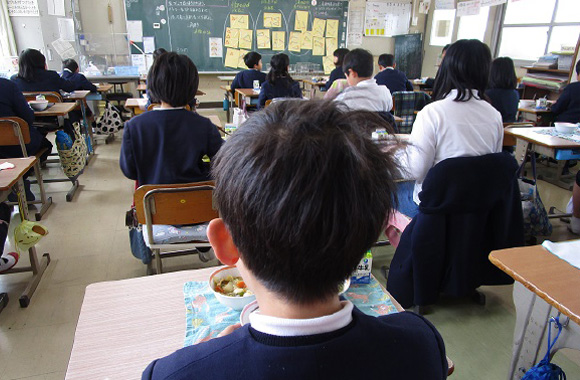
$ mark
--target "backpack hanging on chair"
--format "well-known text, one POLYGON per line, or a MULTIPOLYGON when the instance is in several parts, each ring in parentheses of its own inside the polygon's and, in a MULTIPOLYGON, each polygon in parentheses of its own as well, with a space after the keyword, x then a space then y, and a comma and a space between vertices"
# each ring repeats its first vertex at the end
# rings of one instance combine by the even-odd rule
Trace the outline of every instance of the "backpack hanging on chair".
POLYGON ((562 325, 560 322, 558 317, 551 317, 548 327, 548 349, 543 359, 537 364, 526 372, 522 380, 566 380, 566 376, 563 370, 558 366, 550 362, 550 354, 562 330, 562 325), (554 323, 558 329, 558 333, 552 342, 551 340, 551 335, 552 323, 554 323))
POLYGON ((87 147, 85 139, 80 132, 80 126, 78 122, 74 122, 73 125, 73 129, 75 136, 74 142, 70 146, 70 139, 68 143, 59 143, 58 136, 56 145, 62 168, 66 176, 73 182, 74 182, 83 171, 86 165, 87 147))
POLYGON ((104 113, 97 119, 95 129, 96 134, 107 135, 113 134, 117 132, 123 125, 120 111, 114 106, 109 102, 107 102, 104 113))

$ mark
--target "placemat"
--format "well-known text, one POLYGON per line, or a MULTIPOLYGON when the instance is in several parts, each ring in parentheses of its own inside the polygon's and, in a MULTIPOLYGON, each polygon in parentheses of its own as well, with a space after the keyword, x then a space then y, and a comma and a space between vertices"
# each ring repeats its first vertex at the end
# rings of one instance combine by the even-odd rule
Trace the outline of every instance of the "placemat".
POLYGON ((578 254, 580 251, 580 240, 575 240, 559 242, 553 242, 546 239, 541 245, 550 252, 571 265, 579 269, 580 269, 580 258, 578 254))
MULTIPOLYGON (((184 284, 184 297, 186 309, 186 330, 184 346, 188 346, 206 341, 216 337, 220 332, 228 326, 239 322, 241 312, 229 308, 221 304, 214 295, 207 282, 200 282, 192 281, 184 284)), ((366 315, 379 316, 398 312, 388 294, 384 292, 378 281, 372 277, 370 284, 351 285, 349 289, 344 293, 345 298, 349 300, 366 315)))
POLYGON ((566 134, 557 132, 555 128, 545 128, 547 129, 543 129, 535 131, 537 133, 561 138, 579 143, 580 143, 580 134, 577 129, 576 132, 572 134, 566 134))

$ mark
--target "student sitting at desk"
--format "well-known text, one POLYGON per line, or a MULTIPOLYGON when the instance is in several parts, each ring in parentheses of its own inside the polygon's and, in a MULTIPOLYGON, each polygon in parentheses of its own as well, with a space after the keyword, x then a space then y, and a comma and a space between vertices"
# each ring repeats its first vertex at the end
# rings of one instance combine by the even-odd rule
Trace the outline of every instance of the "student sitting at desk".
POLYGON ((372 77, 373 69, 373 58, 370 52, 363 49, 354 49, 345 56, 343 64, 343 69, 350 87, 347 88, 336 97, 334 101, 341 101, 353 110, 364 110, 378 112, 389 112, 392 108, 392 99, 391 94, 388 88, 384 86, 379 86, 372 77))
POLYGON ((383 85, 387 87, 391 93, 401 91, 413 91, 413 86, 402 71, 396 69, 396 64, 394 55, 390 54, 383 54, 379 56, 378 63, 380 71, 375 77, 375 79, 378 85, 383 85))
POLYGON ((409 141, 407 171, 416 182, 413 186, 408 186, 414 182, 403 182, 398 186, 399 211, 407 216, 414 217, 417 211, 422 183, 430 169, 438 163, 448 158, 481 156, 491 153, 501 152, 503 140, 503 125, 500 113, 491 106, 484 98, 489 78, 491 55, 489 48, 479 40, 459 40, 450 46, 436 76, 434 95, 435 101, 424 107, 418 114, 413 126, 409 141))
POLYGON ((518 111, 519 95, 516 89, 517 81, 514 64, 511 58, 507 57, 501 57, 495 59, 492 64, 490 73, 489 86, 488 90, 486 90, 486 94, 490 100, 493 107, 501 113, 503 122, 516 122, 516 115, 518 111))
POLYGON ((258 108, 263 108, 267 100, 278 98, 302 98, 302 93, 298 82, 294 81, 288 72, 289 64, 289 56, 283 53, 273 55, 270 62, 270 70, 267 75, 266 80, 263 84, 258 99, 258 108))
POLYGON ((345 74, 342 67, 344 58, 349 51, 349 49, 343 48, 339 48, 333 52, 335 68, 331 72, 328 80, 325 85, 325 90, 329 90, 335 80, 340 79, 345 79, 345 74))
POLYGON ((132 118, 125 123, 120 159, 120 167, 126 177, 137 181, 138 185, 184 183, 202 181, 209 179, 209 166, 201 160, 206 155, 211 158, 217 153, 223 141, 215 125, 208 119, 184 108, 194 99, 199 83, 199 78, 196 66, 187 56, 170 52, 161 55, 154 62, 148 74, 148 90, 154 98, 161 101, 160 107, 132 118))
POLYGON ((88 90, 92 92, 97 92, 97 87, 93 83, 89 82, 85 76, 79 72, 79 67, 77 63, 74 59, 67 59, 63 61, 63 72, 61 73, 61 77, 66 80, 73 82, 75 90, 88 90))
POLYGON ((338 298, 338 289, 356 268, 365 253, 377 239, 393 207, 395 163, 392 157, 383 151, 361 129, 363 125, 381 127, 365 111, 348 112, 334 102, 313 100, 308 102, 288 101, 277 103, 252 116, 227 141, 216 157, 212 170, 216 183, 214 195, 220 218, 212 220, 208 228, 208 237, 218 258, 224 264, 237 266, 246 284, 255 293, 260 309, 249 315, 250 324, 228 326, 217 338, 181 349, 164 358, 153 361, 144 371, 142 379, 301 379, 322 378, 331 379, 384 378, 386 371, 392 379, 446 379, 448 367, 442 337, 424 317, 408 312, 401 312, 377 317, 365 315, 349 301, 338 298))
POLYGON ((578 82, 571 83, 566 86, 556 102, 552 106, 550 111, 556 115, 556 121, 565 122, 576 123, 580 122, 580 61, 578 61, 575 68, 578 82))
POLYGON ((255 80, 259 80, 260 87, 266 79, 266 74, 262 72, 262 58, 260 54, 254 51, 247 53, 244 57, 244 62, 249 69, 248 70, 240 71, 235 77, 230 87, 233 94, 236 88, 253 88, 253 84, 255 80))

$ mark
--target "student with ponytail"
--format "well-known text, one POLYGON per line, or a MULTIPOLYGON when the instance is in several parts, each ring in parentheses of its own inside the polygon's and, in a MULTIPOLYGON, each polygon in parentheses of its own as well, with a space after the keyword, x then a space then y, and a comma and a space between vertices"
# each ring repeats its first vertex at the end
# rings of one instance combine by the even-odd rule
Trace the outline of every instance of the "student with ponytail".
POLYGON ((270 62, 270 70, 262 86, 258 101, 258 108, 263 108, 267 100, 278 98, 302 98, 301 90, 298 82, 294 81, 288 72, 289 64, 289 56, 283 53, 273 55, 270 62))

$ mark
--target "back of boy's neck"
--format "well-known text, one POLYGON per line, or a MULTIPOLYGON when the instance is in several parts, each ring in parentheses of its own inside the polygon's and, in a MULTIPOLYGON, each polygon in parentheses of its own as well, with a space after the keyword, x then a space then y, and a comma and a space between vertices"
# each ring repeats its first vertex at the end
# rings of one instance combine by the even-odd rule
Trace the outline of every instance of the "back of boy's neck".
POLYGON ((301 304, 290 303, 279 296, 271 294, 261 296, 256 294, 261 314, 279 318, 290 319, 311 319, 325 316, 333 314, 341 310, 343 307, 338 297, 334 297, 326 300, 313 303, 301 304))

